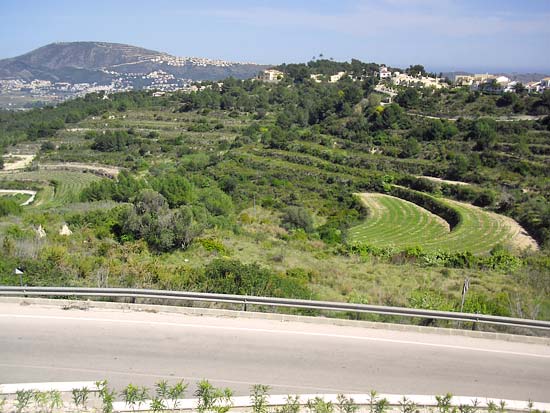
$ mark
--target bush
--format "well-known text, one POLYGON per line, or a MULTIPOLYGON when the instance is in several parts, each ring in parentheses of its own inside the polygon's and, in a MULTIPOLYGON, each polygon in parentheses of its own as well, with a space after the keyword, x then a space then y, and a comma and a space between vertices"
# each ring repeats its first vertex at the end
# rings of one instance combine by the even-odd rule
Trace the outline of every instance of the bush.
POLYGON ((56 149, 56 147, 54 143, 50 141, 46 141, 42 143, 41 148, 42 151, 51 151, 56 149))
POLYGON ((283 212, 282 221, 283 227, 290 230, 299 229, 303 229, 305 232, 310 233, 313 231, 313 220, 307 209, 302 207, 292 206, 287 208, 283 212))
POLYGON ((131 210, 123 217, 122 222, 121 234, 132 238, 145 240, 149 246, 158 251, 168 251, 177 248, 186 248, 196 236, 202 232, 202 225, 196 221, 194 212, 190 207, 185 206, 175 210, 170 210, 166 199, 157 192, 146 189, 139 193, 131 210))
POLYGON ((16 215, 22 212, 22 208, 18 203, 11 199, 4 197, 0 197, 0 217, 10 215, 16 215))
POLYGON ((307 285, 307 279, 301 271, 291 272, 284 274, 275 274, 257 264, 244 264, 237 260, 220 259, 216 259, 209 264, 205 269, 205 280, 201 290, 206 292, 228 294, 284 297, 293 298, 311 298, 312 294, 307 285))

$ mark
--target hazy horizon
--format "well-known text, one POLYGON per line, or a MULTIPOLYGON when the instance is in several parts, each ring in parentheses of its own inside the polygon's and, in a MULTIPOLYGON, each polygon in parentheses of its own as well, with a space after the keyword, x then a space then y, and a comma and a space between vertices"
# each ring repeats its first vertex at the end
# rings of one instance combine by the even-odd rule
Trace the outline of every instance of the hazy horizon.
POLYGON ((328 1, 298 1, 282 0, 274 4, 267 1, 237 0, 228 4, 220 0, 191 1, 159 0, 153 4, 140 0, 136 1, 122 0, 112 4, 105 0, 98 0, 92 4, 82 1, 54 0, 48 2, 4 0, 0 4, 0 12, 5 18, 0 30, 0 59, 14 57, 53 42, 98 41, 129 44, 181 56, 194 56, 235 61, 249 61, 262 64, 305 62, 320 54, 339 61, 355 59, 405 68, 412 64, 422 64, 431 71, 550 73, 550 59, 545 51, 550 41, 550 1, 489 0, 482 2, 471 0, 365 0, 357 1, 345 0, 334 4, 328 1))

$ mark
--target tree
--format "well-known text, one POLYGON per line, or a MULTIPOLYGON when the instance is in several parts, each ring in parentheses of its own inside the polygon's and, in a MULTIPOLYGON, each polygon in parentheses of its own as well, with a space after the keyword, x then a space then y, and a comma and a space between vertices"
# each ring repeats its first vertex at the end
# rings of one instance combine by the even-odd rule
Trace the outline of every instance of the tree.
POLYGON ((396 96, 395 101, 401 106, 405 108, 413 108, 419 104, 420 99, 420 95, 418 91, 414 88, 407 88, 406 90, 400 93, 396 96))
POLYGON ((518 101, 518 97, 515 93, 507 92, 502 94, 496 102, 496 105, 500 107, 504 107, 509 106, 516 103, 518 101))
POLYGON ((204 206, 212 215, 217 216, 229 216, 234 212, 234 208, 232 199, 220 189, 216 186, 212 186, 202 190, 199 196, 201 202, 204 206))
POLYGON ((184 205, 188 205, 194 202, 197 198, 196 190, 192 184, 184 177, 178 174, 172 173, 164 174, 152 181, 152 187, 165 197, 170 207, 175 208, 184 205))
POLYGON ((398 155, 402 158, 409 158, 417 155, 420 151, 420 145, 416 139, 414 138, 409 138, 404 140, 401 146, 402 152, 398 155))
POLYGON ((306 208, 295 206, 291 206, 286 208, 283 212, 282 221, 284 227, 288 229, 302 229, 308 233, 313 231, 313 220, 306 208))
POLYGON ((518 82, 514 87, 514 91, 519 95, 523 95, 525 94, 527 90, 523 84, 524 83, 518 82))
POLYGON ((406 73, 412 76, 424 76, 427 74, 423 65, 418 64, 416 65, 410 65, 409 68, 406 69, 406 73))
POLYGON ((478 119, 471 123, 468 134, 468 138, 476 142, 475 150, 482 150, 487 149, 492 147, 496 141, 497 136, 496 131, 496 124, 494 120, 486 118, 478 119))
POLYGON ((195 220, 195 215, 192 209, 187 205, 175 210, 170 210, 166 200, 160 193, 146 188, 138 194, 132 208, 122 220, 122 234, 138 239, 144 239, 151 248, 160 251, 168 251, 177 248, 186 248, 191 242, 202 230, 202 225, 195 220))

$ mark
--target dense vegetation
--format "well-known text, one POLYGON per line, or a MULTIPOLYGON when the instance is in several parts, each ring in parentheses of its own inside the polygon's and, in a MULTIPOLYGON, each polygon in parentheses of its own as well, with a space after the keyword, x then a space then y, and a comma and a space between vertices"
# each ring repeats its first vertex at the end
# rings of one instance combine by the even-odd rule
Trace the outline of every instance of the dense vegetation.
POLYGON ((0 112, 0 145, 6 152, 33 146, 38 154, 30 171, 0 174, 1 189, 22 183, 41 187, 36 205, 9 212, 0 224, 3 253, 0 262, 0 283, 14 283, 13 266, 23 267, 28 284, 123 285, 286 296, 313 297, 395 305, 410 305, 457 309, 461 283, 465 275, 476 280, 465 308, 502 314, 550 317, 550 256, 550 185, 548 163, 550 152, 550 124, 548 116, 503 122, 497 116, 516 113, 546 115, 548 95, 519 95, 510 106, 498 95, 481 95, 467 104, 456 103, 470 92, 461 89, 439 91, 404 89, 393 104, 380 105, 381 96, 373 92, 375 64, 346 63, 318 60, 305 65, 281 65, 286 75, 279 84, 227 79, 221 84, 205 83, 200 91, 155 97, 147 92, 90 95, 52 107, 18 113, 0 112), (461 242, 448 242, 436 255, 418 248, 414 235, 405 240, 402 248, 377 248, 375 243, 354 244, 349 229, 369 221, 371 212, 353 193, 381 192, 406 199, 444 218, 454 229, 465 214, 441 197, 467 202, 516 219, 539 242, 541 252, 518 252, 490 237, 486 241, 490 254, 478 258, 461 242), (114 180, 76 171, 42 171, 40 165, 63 162, 112 165, 123 169, 114 180), (335 83, 312 81, 310 74, 330 75, 344 70, 351 74, 335 83), (424 179, 421 175, 464 181, 471 185, 458 185, 424 179), (75 233, 68 238, 57 234, 59 226, 65 221, 75 233), (38 240, 32 230, 41 224, 49 236, 38 240), (453 115, 457 120, 428 118, 420 115, 453 115), (474 109, 473 103, 480 102, 494 110, 474 109), (521 110, 513 109, 518 101, 524 104, 521 110))

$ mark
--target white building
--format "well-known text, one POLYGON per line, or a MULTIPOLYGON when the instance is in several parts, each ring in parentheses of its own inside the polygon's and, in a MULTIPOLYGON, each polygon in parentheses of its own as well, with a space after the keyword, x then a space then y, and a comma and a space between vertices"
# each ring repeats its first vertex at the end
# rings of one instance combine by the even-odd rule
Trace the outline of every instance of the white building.
POLYGON ((503 92, 507 92, 507 93, 516 91, 516 88, 519 83, 520 82, 515 81, 511 81, 506 84, 503 89, 503 92))
POLYGON ((391 80, 393 84, 398 85, 410 87, 431 88, 439 89, 449 86, 445 83, 442 83, 440 78, 436 78, 427 76, 411 76, 405 73, 394 72, 391 80))
POLYGON ((284 73, 280 71, 273 69, 266 69, 268 70, 261 71, 258 76, 258 79, 265 82, 278 82, 284 77, 284 73))
POLYGON ((525 86, 526 90, 528 93, 539 92, 542 90, 540 81, 536 82, 528 82, 525 86))
POLYGON ((331 75, 329 81, 332 83, 334 83, 338 81, 343 77, 345 76, 346 72, 338 72, 337 74, 333 75, 331 75))
POLYGON ((380 66, 379 77, 380 79, 384 79, 391 78, 392 74, 386 66, 380 66))

